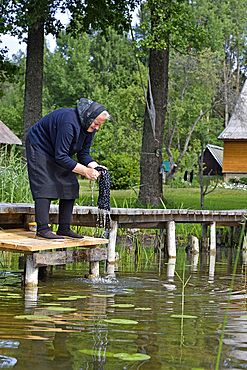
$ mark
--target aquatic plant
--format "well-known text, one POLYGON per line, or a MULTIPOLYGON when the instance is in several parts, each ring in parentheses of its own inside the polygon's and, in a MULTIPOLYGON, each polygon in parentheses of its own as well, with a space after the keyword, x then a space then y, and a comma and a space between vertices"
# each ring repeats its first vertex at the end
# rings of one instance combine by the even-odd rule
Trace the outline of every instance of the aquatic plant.
POLYGON ((223 342, 224 334, 227 320, 229 307, 234 283, 235 276, 236 274, 237 266, 240 254, 240 252, 244 235, 245 228, 246 224, 246 217, 245 215, 245 219, 241 229, 241 232, 239 240, 237 252, 234 265, 231 282, 228 298, 227 303, 226 310, 223 323, 222 328, 219 346, 215 370, 218 370, 220 361, 221 354, 223 342))

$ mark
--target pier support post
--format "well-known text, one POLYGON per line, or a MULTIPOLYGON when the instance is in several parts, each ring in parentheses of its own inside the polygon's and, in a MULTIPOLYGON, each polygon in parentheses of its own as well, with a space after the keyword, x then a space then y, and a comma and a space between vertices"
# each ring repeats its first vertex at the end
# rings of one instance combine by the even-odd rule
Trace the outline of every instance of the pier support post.
POLYGON ((27 256, 26 254, 26 263, 25 282, 25 286, 28 287, 37 287, 38 285, 38 267, 34 267, 33 259, 33 255, 32 254, 28 254, 27 256))
POLYGON ((234 228, 233 226, 229 226, 228 228, 227 237, 227 245, 230 246, 233 244, 233 236, 234 228))
POLYGON ((173 221, 168 221, 166 226, 167 232, 167 240, 166 238, 167 245, 167 249, 169 258, 176 258, 176 248, 175 231, 175 222, 173 221))
POLYGON ((107 250, 107 261, 110 263, 115 263, 115 250, 117 234, 118 225, 117 221, 112 221, 109 238, 109 242, 107 250))
POLYGON ((214 222, 210 224, 210 253, 215 252, 216 252, 216 222, 214 222))
POLYGON ((98 278, 99 276, 99 261, 91 261, 89 264, 90 268, 89 266, 89 278, 94 278, 92 277, 98 278))

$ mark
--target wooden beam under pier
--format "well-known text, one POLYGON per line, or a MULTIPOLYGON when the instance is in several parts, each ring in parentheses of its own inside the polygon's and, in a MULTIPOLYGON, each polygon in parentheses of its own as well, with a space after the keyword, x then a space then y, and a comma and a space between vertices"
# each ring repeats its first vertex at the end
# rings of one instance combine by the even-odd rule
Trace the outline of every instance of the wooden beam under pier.
MULTIPOLYGON (((110 246, 109 250, 113 251, 115 247, 116 235, 117 228, 123 228, 170 229, 170 225, 178 223, 197 223, 210 225, 211 245, 211 250, 215 250, 215 226, 226 226, 230 227, 237 226, 241 226, 247 211, 246 209, 238 210, 219 210, 215 211, 207 210, 168 209, 111 208, 111 218, 115 226, 110 232, 109 241, 110 246)), ((22 222, 24 228, 29 222, 34 220, 34 204, 0 203, 0 227, 6 228, 22 222)), ((98 207, 93 207, 76 206, 73 208, 72 225, 97 227, 98 207)), ((168 255, 174 257, 175 240, 175 226, 170 233, 168 239, 168 255)), ((50 223, 58 223, 58 219, 59 205, 51 205, 50 210, 50 223)), ((108 258, 111 263, 113 254, 108 252, 108 258)))

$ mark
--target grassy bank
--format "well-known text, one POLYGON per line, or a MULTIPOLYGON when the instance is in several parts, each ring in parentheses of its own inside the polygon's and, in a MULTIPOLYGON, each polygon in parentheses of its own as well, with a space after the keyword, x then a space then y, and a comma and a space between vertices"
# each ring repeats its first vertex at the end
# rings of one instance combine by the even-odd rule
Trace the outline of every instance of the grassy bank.
MULTIPOLYGON (((205 209, 210 210, 217 210, 240 209, 247 209, 247 192, 243 190, 220 189, 216 189, 215 191, 205 196, 205 209)), ((196 209, 200 209, 200 188, 194 188, 190 189, 186 188, 172 188, 164 187, 164 196, 167 201, 166 208, 173 208, 196 209)))
MULTIPOLYGON (((205 209, 212 210, 242 209, 247 209, 247 192, 243 190, 221 189, 216 189, 215 191, 205 196, 205 209)), ((200 209, 200 188, 172 188, 168 186, 164 186, 163 194, 166 199, 166 208, 200 209)), ((130 190, 111 190, 111 207, 124 207, 131 208, 135 207, 138 193, 138 189, 130 190)), ((89 181, 85 180, 80 181, 80 198, 79 203, 85 205, 92 205, 92 192, 89 181)), ((98 190, 98 186, 95 182, 93 193, 93 204, 97 206, 98 190)))

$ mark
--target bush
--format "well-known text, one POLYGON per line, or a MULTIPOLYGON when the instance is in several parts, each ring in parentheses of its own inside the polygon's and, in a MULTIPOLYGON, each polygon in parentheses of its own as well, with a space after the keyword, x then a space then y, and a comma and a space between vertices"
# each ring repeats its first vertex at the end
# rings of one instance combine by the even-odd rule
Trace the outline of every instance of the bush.
POLYGON ((242 177, 240 178, 230 178, 228 182, 231 184, 243 184, 247 185, 247 177, 242 177))
POLYGON ((135 157, 130 156, 126 153, 122 154, 109 153, 106 160, 100 162, 107 167, 110 173, 111 177, 112 184, 111 185, 111 189, 115 190, 122 189, 128 189, 139 184, 140 173, 139 166, 139 161, 135 157))

